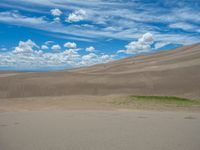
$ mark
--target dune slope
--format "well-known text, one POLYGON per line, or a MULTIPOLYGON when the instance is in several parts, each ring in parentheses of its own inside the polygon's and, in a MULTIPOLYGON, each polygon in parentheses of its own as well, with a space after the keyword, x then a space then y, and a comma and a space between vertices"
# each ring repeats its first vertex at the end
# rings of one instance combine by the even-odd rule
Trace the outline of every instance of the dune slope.
POLYGON ((135 57, 131 57, 105 64, 102 64, 84 68, 67 71, 35 73, 17 73, 13 72, 5 73, 0 73, 0 98, 32 97, 47 96, 83 95, 108 95, 112 94, 129 95, 169 95, 193 98, 200 98, 200 44, 194 44, 196 45, 186 46, 168 51, 164 51, 153 54, 143 55, 135 57))

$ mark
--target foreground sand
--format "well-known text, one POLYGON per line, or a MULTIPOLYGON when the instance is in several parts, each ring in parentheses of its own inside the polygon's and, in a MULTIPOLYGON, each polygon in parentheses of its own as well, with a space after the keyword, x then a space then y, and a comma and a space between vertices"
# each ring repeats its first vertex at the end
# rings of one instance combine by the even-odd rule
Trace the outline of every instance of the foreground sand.
POLYGON ((84 150, 131 150, 135 149, 140 150, 155 150, 159 149, 166 150, 170 150, 174 149, 179 150, 199 150, 200 146, 200 129, 200 105, 182 107, 174 105, 146 104, 138 105, 136 102, 128 105, 117 105, 112 102, 122 100, 126 96, 122 95, 96 96, 86 95, 80 96, 39 97, 19 98, 12 98, 0 99, 0 150, 84 150))
POLYGON ((200 129, 199 131, 200 123, 200 113, 178 112, 130 111, 99 111, 54 111, 22 112, 8 112, 0 113, 0 149, 3 150, 131 150, 135 149, 140 150, 199 150, 200 146, 200 129))

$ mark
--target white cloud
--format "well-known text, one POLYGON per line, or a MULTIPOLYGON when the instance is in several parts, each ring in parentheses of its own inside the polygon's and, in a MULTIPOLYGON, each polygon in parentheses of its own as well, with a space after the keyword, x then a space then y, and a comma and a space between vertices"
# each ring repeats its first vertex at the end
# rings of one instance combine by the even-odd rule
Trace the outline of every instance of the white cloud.
MULTIPOLYGON (((46 68, 51 67, 60 68, 58 67, 71 68, 85 66, 87 66, 101 63, 105 63, 113 60, 112 56, 104 54, 98 55, 94 53, 90 53, 86 55, 82 55, 75 49, 71 49, 63 51, 51 52, 42 52, 37 45, 37 44, 30 40, 26 40, 28 41, 20 41, 19 44, 13 51, 9 52, 4 52, 0 53, 0 65, 6 67, 21 69, 29 69, 27 70, 33 69, 46 68)), ((53 46, 57 48, 60 46, 53 46)))
MULTIPOLYGON (((116 30, 104 30, 106 29, 95 26, 95 25, 88 27, 81 25, 69 25, 67 26, 60 23, 53 23, 44 17, 29 17, 20 15, 18 12, 0 12, 0 22, 8 23, 9 24, 16 25, 33 28, 45 31, 51 32, 50 36, 53 36, 66 39, 66 35, 67 36, 72 39, 80 38, 80 40, 91 40, 89 39, 95 40, 99 38, 107 38, 118 39, 129 40, 137 37, 141 34, 145 32, 150 32, 157 35, 159 41, 164 41, 164 39, 168 41, 173 41, 171 42, 185 45, 188 44, 192 44, 195 38, 195 42, 200 42, 199 38, 197 34, 186 34, 180 33, 178 34, 174 32, 166 33, 162 33, 162 29, 150 25, 143 24, 143 19, 139 24, 131 20, 131 14, 130 10, 122 10, 130 15, 128 15, 127 19, 122 18, 121 13, 118 13, 112 10, 108 10, 101 12, 101 14, 93 10, 87 9, 87 20, 94 22, 98 21, 97 17, 100 17, 100 20, 109 20, 110 17, 112 20, 105 24, 105 28, 111 26, 116 30), (62 33, 62 35, 58 35, 57 33, 62 33), (121 19, 114 19, 117 18, 121 18, 121 19), (183 38, 184 36, 184 40, 182 40, 183 38), (104 17, 107 16, 107 18, 104 17)), ((156 20, 155 16, 148 21, 156 20)), ((196 32, 200 32, 199 27, 196 31, 196 32)), ((164 21, 157 16, 161 21, 162 22, 164 21)), ((164 30, 169 30, 168 28, 164 28, 164 30)), ((167 18, 170 16, 166 16, 163 18, 167 18)), ((171 22, 175 21, 172 18, 171 22)), ((133 15, 132 18, 133 20, 133 15)))
POLYGON ((41 49, 45 50, 49 48, 48 47, 47 45, 43 45, 42 44, 41 49))
POLYGON ((143 36, 136 41, 131 42, 127 45, 125 46, 126 50, 119 50, 118 53, 134 54, 145 52, 148 52, 151 48, 151 47, 153 40, 153 35, 150 33, 145 33, 143 36))
MULTIPOLYGON (((157 3, 151 3, 145 4, 139 1, 135 2, 127 2, 125 5, 122 1, 118 1, 118 3, 113 5, 114 1, 107 1, 97 0, 93 1, 89 0, 83 1, 80 0, 76 1, 65 1, 63 0, 58 3, 56 1, 48 0, 33 1, 31 0, 19 0, 16 2, 14 1, 10 4, 6 4, 6 2, 1 2, 7 5, 13 5, 13 7, 22 8, 30 8, 29 6, 37 6, 34 4, 40 5, 46 9, 40 9, 37 7, 32 8, 36 12, 41 10, 43 15, 49 14, 49 8, 58 8, 66 11, 83 9, 87 11, 87 14, 82 17, 77 17, 77 15, 72 15, 71 20, 78 21, 80 18, 89 22, 92 22, 93 26, 88 27, 81 25, 75 24, 77 25, 71 24, 69 25, 63 24, 55 16, 54 21, 59 23, 52 23, 48 18, 42 17, 33 17, 21 15, 17 12, 8 13, 6 14, 2 12, 0 14, 0 22, 8 23, 9 24, 23 26, 31 28, 35 28, 41 30, 51 32, 51 35, 60 36, 60 38, 64 38, 67 39, 66 36, 73 38, 82 38, 84 41, 84 38, 95 40, 107 38, 128 40, 137 38, 141 34, 148 32, 152 33, 156 32, 159 41, 169 41, 177 44, 190 44, 194 42, 200 42, 199 34, 189 33, 191 34, 186 34, 181 31, 178 33, 170 28, 173 27, 178 27, 183 29, 187 31, 191 31, 200 32, 200 30, 197 30, 185 25, 180 26, 180 22, 190 23, 191 24, 195 22, 196 26, 199 28, 198 22, 200 21, 200 15, 199 9, 194 9, 198 7, 188 9, 184 7, 189 7, 192 5, 186 5, 183 7, 178 7, 178 9, 173 4, 173 8, 168 9, 160 7, 153 7, 157 5, 157 3), (164 26, 155 25, 159 23, 163 24, 164 26), (98 26, 95 24, 103 24, 103 26, 98 26), (139 9, 130 9, 134 7, 135 8, 141 8, 139 9), (166 25, 170 24, 171 27, 166 25), (152 23, 156 21, 156 24, 152 23), (125 7, 130 6, 132 7, 125 7), (56 34, 61 33, 63 34, 56 34)), ((70 22, 68 19, 69 15, 66 20, 70 22)))
POLYGON ((28 40, 24 42, 22 41, 20 41, 18 46, 17 46, 13 52, 14 53, 32 53, 33 52, 33 48, 35 47, 38 48, 38 47, 33 41, 29 40, 28 40))
POLYGON ((53 16, 54 16, 53 23, 60 23, 60 16, 62 13, 63 12, 59 9, 51 9, 50 11, 53 16))
MULTIPOLYGON (((4 2, 1 3, 10 7, 30 11, 34 10, 36 12, 41 11, 45 14, 49 14, 49 8, 57 8, 65 10, 77 10, 82 9, 87 10, 87 20, 96 24, 101 23, 105 25, 108 29, 109 30, 105 30, 101 28, 92 28, 90 29, 83 27, 82 28, 73 26, 73 29, 69 26, 65 26, 62 30, 58 29, 61 25, 59 24, 48 27, 48 31, 53 32, 55 28, 55 31, 60 33, 73 35, 78 34, 82 37, 86 37, 93 36, 92 39, 106 37, 112 38, 116 38, 128 40, 137 37, 137 34, 143 34, 140 32, 146 32, 161 31, 160 35, 163 34, 162 31, 169 31, 168 27, 153 25, 150 23, 156 22, 164 24, 173 24, 179 22, 189 22, 191 23, 196 22, 197 27, 200 20, 200 14, 198 5, 194 4, 184 5, 176 7, 182 2, 175 3, 170 1, 166 5, 166 0, 162 2, 164 6, 169 6, 169 10, 168 8, 159 6, 158 3, 143 3, 142 1, 132 2, 128 1, 125 5, 122 1, 107 1, 97 0, 93 1, 89 0, 81 1, 82 0, 74 1, 65 1, 63 0, 58 3, 54 0, 42 0, 38 1, 26 0, 14 0, 11 4, 4 2), (38 9, 38 7, 35 7, 30 10, 30 7, 26 7, 35 5, 42 6, 47 9, 38 9), (117 27, 120 27, 124 30, 116 30, 117 27), (132 7, 141 9, 131 9, 132 7), (111 28, 108 27, 113 27, 113 29, 111 28), (90 34, 84 34, 89 33, 90 34)), ((188 36, 188 41, 191 36, 196 37, 199 35, 193 34, 188 36)), ((47 24, 42 27, 42 30, 46 30, 47 24)), ((16 21, 12 20, 12 23, 10 20, 10 24, 15 24, 16 21)), ((33 25, 29 23, 29 28, 33 25)), ((41 28, 37 26, 33 26, 35 28, 41 28)), ((25 27, 24 23, 20 23, 24 25, 25 27)))
POLYGON ((4 22, 12 24, 21 25, 21 24, 29 26, 29 25, 33 25, 32 26, 45 24, 48 22, 46 21, 45 21, 44 17, 30 17, 24 16, 19 14, 18 11, 8 11, 4 12, 0 12, 0 22, 4 22))
POLYGON ((89 53, 89 54, 82 56, 82 59, 80 64, 84 66, 86 66, 102 63, 106 63, 113 60, 112 56, 108 55, 103 54, 105 55, 100 55, 100 56, 96 54, 92 53, 89 53))
POLYGON ((46 41, 44 44, 48 46, 49 45, 54 43, 54 41, 46 41))
POLYGON ((112 61, 112 56, 108 55, 104 55, 106 54, 102 55, 100 58, 102 59, 102 62, 106 63, 110 61, 112 61))
POLYGON ((50 11, 53 16, 60 16, 62 13, 63 12, 59 9, 51 9, 50 11))
POLYGON ((183 29, 181 30, 190 31, 194 31, 194 32, 198 30, 200 28, 198 26, 191 24, 183 22, 176 22, 178 23, 173 23, 169 25, 170 28, 183 29))
POLYGON ((66 50, 62 53, 67 56, 68 56, 68 60, 70 58, 74 58, 72 59, 76 58, 80 58, 80 55, 79 54, 76 50, 72 49, 68 49, 70 50, 66 50))
POLYGON ((52 34, 52 33, 47 35, 52 36, 57 38, 61 38, 67 40, 65 39, 70 40, 68 39, 76 41, 90 42, 94 42, 95 40, 96 39, 92 39, 83 37, 84 38, 69 35, 60 35, 52 34))
POLYGON ((144 34, 144 36, 143 34, 141 38, 139 38, 139 40, 137 41, 145 43, 152 42, 153 40, 153 35, 150 33, 148 32, 144 34))
POLYGON ((161 41, 163 42, 156 42, 155 47, 154 45, 155 49, 157 49, 161 48, 169 44, 171 43, 169 42, 165 42, 161 41))
POLYGON ((54 19, 54 23, 59 23, 60 22, 60 18, 59 17, 55 17, 54 19))
POLYGON ((82 58, 81 65, 85 66, 94 65, 92 64, 97 64, 97 63, 99 60, 97 55, 93 53, 90 53, 90 54, 82 56, 82 58))
POLYGON ((91 47, 87 47, 85 50, 88 52, 92 52, 96 50, 95 49, 93 46, 89 46, 91 47))
POLYGON ((85 55, 81 58, 84 60, 91 60, 93 58, 97 58, 97 55, 93 53, 89 53, 88 55, 85 55))
POLYGON ((154 32, 154 36, 156 40, 157 39, 160 41, 168 42, 170 43, 182 45, 188 45, 196 43, 200 41, 198 37, 199 36, 187 35, 189 34, 184 34, 176 33, 178 34, 167 33, 163 34, 154 32))
POLYGON ((177 22, 181 20, 182 21, 194 22, 199 23, 200 19, 199 17, 200 15, 199 8, 196 7, 196 10, 195 7, 182 7, 184 8, 175 9, 173 10, 174 18, 175 16, 176 20, 178 20, 177 22))
POLYGON ((66 22, 77 22, 85 19, 86 17, 86 11, 82 9, 77 9, 79 10, 75 10, 72 14, 71 12, 67 18, 66 17, 66 22))
POLYGON ((54 50, 60 50, 61 49, 60 45, 56 44, 54 45, 52 45, 51 49, 54 50))
POLYGON ((72 49, 76 49, 77 48, 77 44, 73 42, 68 42, 64 44, 64 47, 72 49))

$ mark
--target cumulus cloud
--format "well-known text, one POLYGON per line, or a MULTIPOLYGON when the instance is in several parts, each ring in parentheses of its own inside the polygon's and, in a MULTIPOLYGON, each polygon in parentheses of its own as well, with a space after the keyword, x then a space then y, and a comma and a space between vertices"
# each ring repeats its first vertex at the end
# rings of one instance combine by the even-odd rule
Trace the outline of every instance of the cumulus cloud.
POLYGON ((84 66, 86 66, 102 63, 106 63, 113 60, 112 56, 108 55, 103 54, 105 55, 100 55, 100 56, 94 53, 89 53, 89 54, 82 56, 82 59, 80 64, 84 66))
POLYGON ((60 50, 61 49, 60 45, 56 44, 54 45, 52 45, 51 49, 54 50, 60 50))
POLYGON ((47 45, 43 45, 42 44, 41 49, 45 50, 49 48, 48 47, 47 45))
POLYGON ((96 50, 95 49, 93 46, 89 46, 91 47, 87 47, 85 50, 88 52, 92 52, 96 50))
POLYGON ((85 19, 86 15, 86 11, 82 9, 77 9, 79 10, 75 10, 72 14, 71 12, 67 18, 66 17, 66 22, 77 22, 85 19))
POLYGON ((80 58, 80 55, 79 54, 76 50, 72 49, 68 49, 70 50, 65 50, 63 53, 63 54, 68 56, 68 58, 80 58))
POLYGON ((77 48, 77 44, 73 42, 68 42, 64 44, 64 47, 71 49, 76 49, 77 48))
POLYGON ((118 53, 134 54, 140 53, 147 52, 151 49, 151 46, 153 42, 153 35, 151 33, 147 32, 148 33, 143 34, 141 38, 140 38, 136 41, 131 42, 127 45, 124 47, 127 49, 123 50, 119 50, 118 53))
POLYGON ((30 40, 24 41, 26 42, 20 41, 18 45, 13 52, 14 53, 32 53, 33 52, 33 48, 35 47, 38 48, 38 47, 34 42, 29 39, 30 40))
POLYGON ((60 21, 60 16, 62 13, 63 12, 59 9, 51 9, 50 11, 51 13, 54 17, 53 22, 55 23, 59 23, 60 21))
POLYGON ((51 9, 50 11, 53 16, 59 16, 63 13, 62 12, 61 10, 56 8, 57 9, 51 9))
MULTIPOLYGON (((5 52, 0 52, 0 65, 5 67, 16 68, 20 68, 29 70, 34 69, 53 67, 60 68, 58 67, 70 68, 86 66, 102 63, 105 63, 113 60, 113 58, 111 55, 101 54, 90 53, 86 55, 81 55, 77 49, 69 49, 64 51, 46 52, 41 51, 39 46, 34 42, 32 40, 29 40, 25 41, 20 41, 18 45, 19 46, 16 46, 14 50, 5 52)), ((57 44, 56 44, 52 46, 55 51, 61 47, 57 44)), ((43 44, 41 47, 44 45, 46 46, 48 45, 43 44)))
POLYGON ((91 54, 85 55, 82 57, 84 61, 85 60, 91 60, 93 58, 97 58, 97 55, 93 53, 89 53, 91 54))
POLYGON ((103 54, 105 55, 103 55, 100 57, 102 61, 103 62, 107 63, 107 62, 111 61, 113 56, 107 55, 103 54))
POLYGON ((144 34, 145 35, 142 35, 141 39, 140 37, 138 41, 143 42, 152 42, 153 40, 153 35, 150 33, 148 32, 144 34))

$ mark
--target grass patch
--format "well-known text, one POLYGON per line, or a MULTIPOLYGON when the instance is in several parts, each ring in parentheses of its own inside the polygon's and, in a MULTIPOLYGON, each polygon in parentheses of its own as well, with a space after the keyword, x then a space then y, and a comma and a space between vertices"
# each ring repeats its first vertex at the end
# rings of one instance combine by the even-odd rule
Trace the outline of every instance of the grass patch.
POLYGON ((167 104, 185 105, 187 105, 200 104, 200 102, 198 101, 193 100, 185 98, 178 97, 172 96, 130 96, 130 98, 129 96, 130 100, 138 102, 147 103, 152 103, 167 104))
POLYGON ((181 106, 196 105, 200 105, 200 101, 193 100, 185 98, 178 97, 172 96, 129 96, 128 98, 120 100, 114 102, 114 104, 121 105, 138 104, 152 104, 169 105, 181 106))

